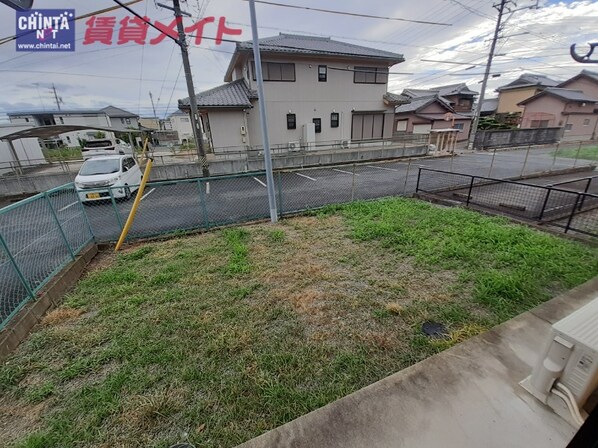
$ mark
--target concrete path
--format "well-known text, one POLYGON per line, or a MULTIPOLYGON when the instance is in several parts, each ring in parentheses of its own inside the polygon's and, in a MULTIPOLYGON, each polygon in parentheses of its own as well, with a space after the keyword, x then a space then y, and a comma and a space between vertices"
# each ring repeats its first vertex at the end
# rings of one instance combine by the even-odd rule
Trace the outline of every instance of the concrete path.
POLYGON ((517 384, 529 374, 548 335, 552 324, 595 298, 598 290, 598 277, 583 285, 503 324, 486 333, 421 362, 302 417, 243 444, 241 448, 279 448, 283 447, 304 448, 394 448, 398 447, 419 448, 494 448, 515 447, 538 448, 564 448, 576 432, 574 428, 536 400, 517 384))

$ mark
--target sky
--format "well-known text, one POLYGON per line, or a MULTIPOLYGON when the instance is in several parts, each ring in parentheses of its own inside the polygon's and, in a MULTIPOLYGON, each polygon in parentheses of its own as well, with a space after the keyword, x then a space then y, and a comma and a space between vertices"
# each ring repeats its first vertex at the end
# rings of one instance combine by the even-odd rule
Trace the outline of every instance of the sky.
MULTIPOLYGON (((322 36, 403 54, 406 62, 394 66, 389 80, 389 91, 399 93, 405 88, 425 88, 438 85, 465 82, 471 89, 479 91, 497 15, 491 0, 318 0, 276 0, 281 3, 339 10, 362 14, 445 23, 451 26, 425 24, 332 14, 260 4, 256 5, 260 38, 275 35, 279 32, 322 36)), ((51 89, 53 84, 63 102, 62 109, 96 109, 110 104, 144 116, 153 116, 149 92, 153 95, 157 115, 161 118, 176 110, 177 100, 188 96, 178 47, 167 38, 158 45, 83 43, 86 26, 85 19, 76 23, 76 52, 17 53, 14 41, 0 46, 0 123, 6 120, 5 112, 25 110, 54 110, 56 106, 51 89)), ((598 41, 598 1, 517 0, 517 11, 508 14, 497 47, 486 97, 496 96, 494 89, 515 79, 523 73, 543 74, 562 81, 584 69, 598 70, 598 65, 576 63, 569 55, 569 46, 577 42, 580 53, 587 51, 587 42, 598 41), (524 8, 538 4, 538 9, 524 8)), ((203 39, 200 46, 191 41, 190 56, 196 93, 221 84, 234 47, 234 43, 215 44, 214 40, 203 39)), ((227 36, 235 40, 250 40, 251 36, 248 2, 241 0, 182 0, 182 8, 194 16, 185 21, 188 26, 203 17, 225 17, 228 26, 242 30, 241 36, 227 36)), ((74 8, 77 16, 116 5, 110 0, 35 0, 34 8, 74 8)), ((154 0, 145 0, 131 7, 148 18, 168 24, 172 19, 172 12, 157 6, 154 0)), ((15 12, 0 3, 0 38, 15 34, 15 12)), ((207 24, 204 36, 216 37, 216 24, 207 24)), ((104 14, 117 17, 117 21, 130 14, 122 10, 104 14)), ((156 37, 157 31, 150 30, 149 39, 156 37)))

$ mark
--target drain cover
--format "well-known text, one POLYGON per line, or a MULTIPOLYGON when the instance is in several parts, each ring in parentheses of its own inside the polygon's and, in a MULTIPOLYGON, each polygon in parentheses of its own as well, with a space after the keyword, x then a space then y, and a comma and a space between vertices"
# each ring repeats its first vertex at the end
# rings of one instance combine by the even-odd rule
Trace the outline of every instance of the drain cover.
POLYGON ((423 323, 422 328, 423 333, 432 338, 438 339, 447 337, 448 333, 446 327, 442 324, 437 322, 431 321, 427 321, 423 323))

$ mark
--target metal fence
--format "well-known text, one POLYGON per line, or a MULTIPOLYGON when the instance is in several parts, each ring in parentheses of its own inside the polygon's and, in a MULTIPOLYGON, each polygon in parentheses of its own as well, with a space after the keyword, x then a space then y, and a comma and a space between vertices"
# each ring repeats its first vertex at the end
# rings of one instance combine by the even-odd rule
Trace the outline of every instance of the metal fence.
POLYGON ((596 177, 591 177, 562 182, 554 185, 538 185, 516 181, 510 181, 419 167, 416 188, 416 192, 426 193, 470 206, 475 206, 523 219, 561 228, 565 233, 572 232, 598 238, 598 195, 589 192, 598 182, 592 183, 596 177))
POLYGON ((0 286, 2 284, 0 306, 0 328, 4 327, 14 314, 18 312, 27 301, 35 299, 38 291, 58 272, 68 263, 74 260, 77 254, 94 239, 87 216, 72 185, 66 185, 29 198, 0 210, 0 286))

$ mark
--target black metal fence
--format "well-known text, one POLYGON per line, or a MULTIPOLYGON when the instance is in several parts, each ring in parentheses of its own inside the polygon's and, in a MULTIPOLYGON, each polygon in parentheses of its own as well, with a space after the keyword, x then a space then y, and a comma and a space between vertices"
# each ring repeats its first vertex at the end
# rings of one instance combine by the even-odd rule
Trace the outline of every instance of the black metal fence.
POLYGON ((572 231, 586 236, 598 237, 598 194, 591 193, 598 185, 598 180, 594 177, 562 182, 557 185, 544 186, 516 181, 511 181, 425 168, 419 168, 416 191, 443 198, 470 206, 475 206, 513 216, 518 218, 561 228, 566 233, 572 231))

